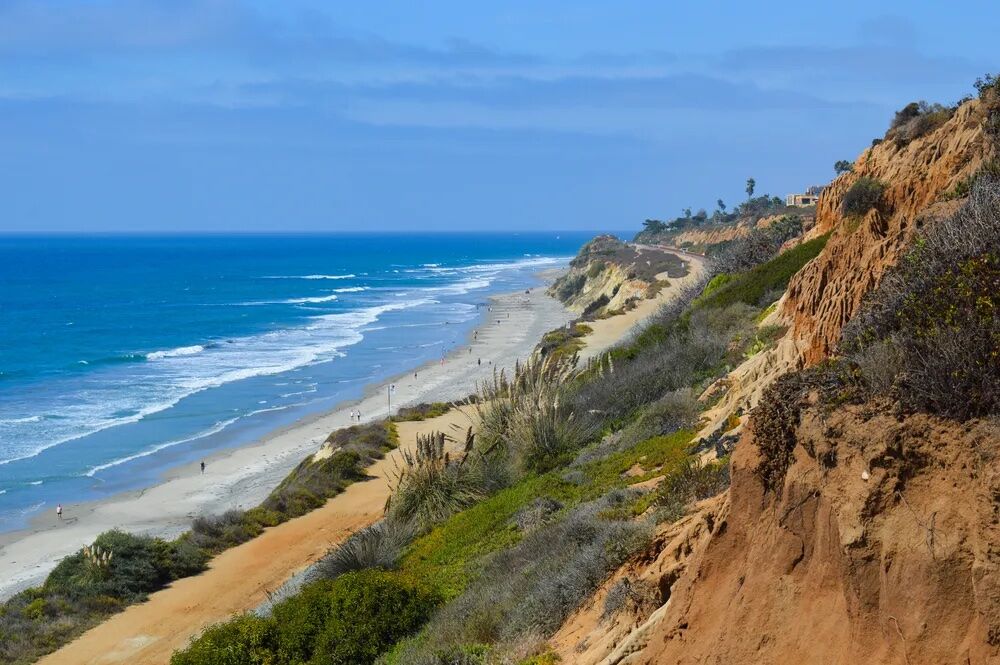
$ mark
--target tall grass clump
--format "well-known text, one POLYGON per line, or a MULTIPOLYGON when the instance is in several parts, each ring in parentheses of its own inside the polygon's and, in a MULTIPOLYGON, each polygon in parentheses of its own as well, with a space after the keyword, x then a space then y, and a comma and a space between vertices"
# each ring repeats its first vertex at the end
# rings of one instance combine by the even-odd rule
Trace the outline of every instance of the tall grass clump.
POLYGON ((453 514, 478 502, 503 484, 502 474, 495 473, 490 463, 473 452, 474 438, 471 428, 466 437, 463 455, 454 457, 444 447, 449 439, 444 433, 436 432, 417 436, 415 450, 402 450, 403 464, 396 468, 393 491, 386 505, 386 514, 394 521, 412 525, 419 530, 425 530, 453 514))
POLYGON ((412 524, 392 519, 384 519, 354 533, 339 545, 333 548, 317 563, 313 573, 315 577, 332 579, 349 572, 371 569, 391 570, 396 567, 403 552, 416 535, 416 531, 412 524))
POLYGON ((573 452, 587 443, 593 431, 586 419, 578 417, 573 404, 567 397, 567 387, 576 377, 572 364, 556 358, 536 359, 516 365, 513 377, 508 379, 503 371, 495 372, 491 379, 482 383, 479 390, 481 398, 476 405, 480 441, 476 449, 482 457, 498 457, 506 460, 521 471, 545 472, 569 460, 573 452))

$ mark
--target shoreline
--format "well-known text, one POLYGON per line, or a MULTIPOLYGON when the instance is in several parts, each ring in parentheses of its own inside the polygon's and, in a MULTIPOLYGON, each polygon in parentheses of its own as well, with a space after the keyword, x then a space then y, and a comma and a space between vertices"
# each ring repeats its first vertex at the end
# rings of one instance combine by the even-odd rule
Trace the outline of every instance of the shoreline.
POLYGON ((348 412, 358 409, 363 423, 385 417, 387 408, 385 392, 388 385, 396 384, 392 409, 420 402, 460 400, 475 390, 476 383, 489 375, 494 367, 513 368, 514 362, 530 354, 543 334, 566 323, 574 315, 544 292, 560 269, 550 269, 537 274, 542 283, 525 292, 498 294, 487 298, 497 323, 489 310, 482 311, 474 332, 440 361, 432 361, 384 380, 365 385, 361 398, 341 401, 328 409, 279 428, 245 445, 218 450, 205 457, 206 469, 203 475, 196 461, 165 469, 157 484, 92 501, 65 504, 62 520, 49 512, 33 517, 27 528, 0 534, 0 600, 41 581, 59 560, 89 543, 101 532, 114 528, 172 539, 189 528, 191 520, 197 515, 255 506, 306 456, 315 451, 332 431, 352 424, 348 412))

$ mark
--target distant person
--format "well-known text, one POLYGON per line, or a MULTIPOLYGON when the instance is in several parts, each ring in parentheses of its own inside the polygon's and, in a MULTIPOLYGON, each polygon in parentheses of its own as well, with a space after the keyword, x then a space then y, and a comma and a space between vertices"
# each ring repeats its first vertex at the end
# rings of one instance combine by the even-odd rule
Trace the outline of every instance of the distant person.
POLYGON ((201 461, 200 465, 201 473, 204 474, 206 466, 206 463, 203 461, 201 461))
POLYGON ((62 504, 57 504, 56 511, 57 516, 61 521, 63 514, 63 509, 61 505, 62 504))
POLYGON ((477 365, 480 366, 481 366, 481 358, 477 359, 477 365))

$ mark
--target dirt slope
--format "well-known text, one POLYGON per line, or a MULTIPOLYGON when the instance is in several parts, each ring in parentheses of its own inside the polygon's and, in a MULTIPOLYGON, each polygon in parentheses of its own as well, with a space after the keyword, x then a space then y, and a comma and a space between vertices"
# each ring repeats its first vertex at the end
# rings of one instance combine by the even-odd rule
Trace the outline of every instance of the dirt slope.
POLYGON ((804 412, 797 431, 792 463, 774 488, 763 483, 761 471, 772 459, 751 431, 746 434, 734 454, 728 516, 676 586, 664 613, 642 651, 623 663, 995 663, 1000 661, 1000 541, 995 500, 1000 486, 995 460, 1000 450, 998 423, 972 422, 962 425, 918 414, 901 421, 883 414, 885 406, 841 408, 829 415, 817 407, 804 412))

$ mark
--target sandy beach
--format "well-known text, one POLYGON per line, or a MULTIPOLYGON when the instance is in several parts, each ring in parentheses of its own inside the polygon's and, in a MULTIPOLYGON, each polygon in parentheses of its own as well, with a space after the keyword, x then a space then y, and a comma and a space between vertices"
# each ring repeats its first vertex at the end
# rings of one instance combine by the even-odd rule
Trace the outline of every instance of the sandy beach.
MULTIPOLYGON (((484 310, 474 338, 441 361, 431 363, 386 382, 368 387, 362 400, 343 403, 327 413, 300 422, 276 432, 251 445, 221 452, 209 457, 204 475, 195 463, 170 470, 158 485, 99 501, 65 505, 62 520, 49 513, 37 517, 27 529, 0 535, 0 599, 42 580, 59 560, 91 542, 99 533, 114 528, 172 538, 185 530, 196 515, 256 506, 301 459, 315 451, 331 431, 350 424, 350 410, 359 410, 364 421, 385 417, 387 410, 386 385, 395 383, 392 408, 420 402, 459 400, 475 391, 477 381, 487 376, 494 367, 511 368, 517 360, 526 358, 544 333, 564 324, 574 316, 557 301, 544 294, 544 285, 523 292, 494 296, 484 310)), ((553 278, 552 271, 542 275, 547 283, 553 278)))

